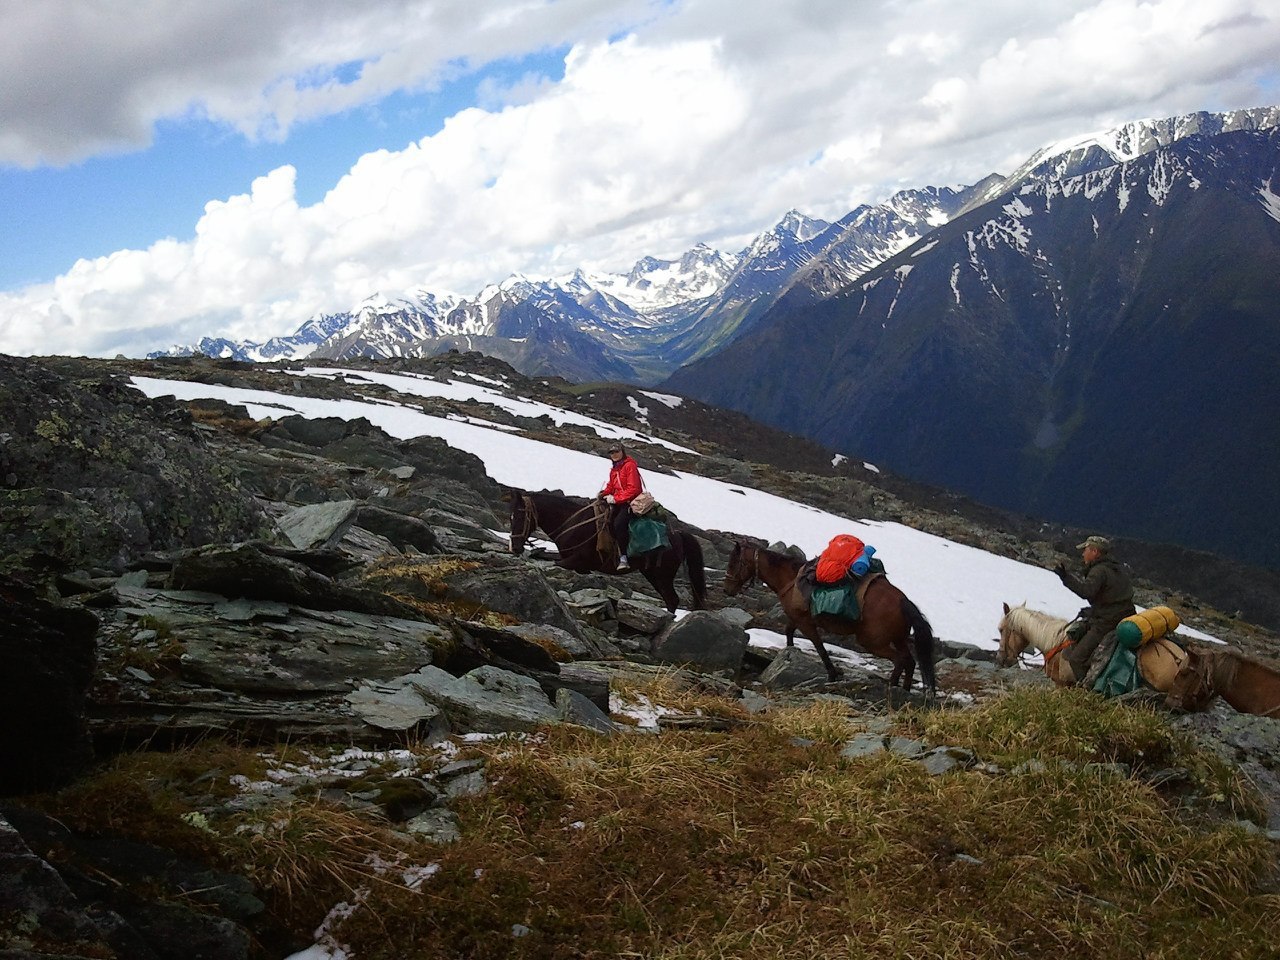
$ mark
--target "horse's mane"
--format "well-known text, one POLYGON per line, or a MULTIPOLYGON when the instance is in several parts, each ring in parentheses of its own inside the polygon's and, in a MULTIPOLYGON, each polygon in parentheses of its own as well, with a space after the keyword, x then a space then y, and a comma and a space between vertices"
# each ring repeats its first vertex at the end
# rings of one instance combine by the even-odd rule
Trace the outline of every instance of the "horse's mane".
MULTIPOLYGON (((776 551, 762 547, 752 547, 760 553, 772 561, 781 563, 792 564, 798 567, 803 565, 807 560, 802 559, 797 559, 793 554, 776 551)), ((750 544, 744 544, 744 548, 753 546, 750 544)))
POLYGON ((1062 634, 1069 621, 1051 615, 1045 612, 1029 608, 1024 604, 1009 609, 1002 621, 1002 625, 1018 632, 1038 645, 1044 644, 1046 649, 1062 639, 1062 634))

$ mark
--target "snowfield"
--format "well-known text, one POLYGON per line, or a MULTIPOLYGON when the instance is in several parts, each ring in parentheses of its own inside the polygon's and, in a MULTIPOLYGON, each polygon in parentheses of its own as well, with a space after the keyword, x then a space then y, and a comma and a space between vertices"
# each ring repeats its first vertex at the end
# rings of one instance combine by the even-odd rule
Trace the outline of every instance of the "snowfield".
MULTIPOLYGON (((799 546, 809 557, 818 554, 837 533, 852 533, 876 548, 892 580, 918 605, 942 640, 995 649, 1003 603, 1027 605, 1069 619, 1084 604, 1049 571, 892 522, 840 516, 748 487, 677 471, 675 477, 647 471, 644 479, 656 498, 682 519, 697 526, 799 546)), ((267 391, 135 376, 131 384, 151 398, 170 394, 180 400, 217 399, 246 406, 253 417, 365 418, 399 440, 431 435, 482 459, 489 475, 501 484, 529 489, 559 489, 570 495, 589 497, 597 493, 608 475, 608 460, 525 437, 507 428, 428 415, 414 408, 369 400, 327 400, 267 391)), ((556 422, 587 426, 604 439, 620 438, 629 443, 643 470, 646 443, 679 450, 684 448, 606 422, 503 393, 499 387, 351 369, 346 376, 380 383, 414 396, 444 396, 476 400, 528 416, 549 415, 556 422)), ((343 371, 332 368, 309 368, 299 374, 332 377, 343 371)), ((1182 626, 1181 634, 1207 640, 1217 639, 1182 626)), ((707 568, 709 580, 722 576, 724 571, 707 568)))

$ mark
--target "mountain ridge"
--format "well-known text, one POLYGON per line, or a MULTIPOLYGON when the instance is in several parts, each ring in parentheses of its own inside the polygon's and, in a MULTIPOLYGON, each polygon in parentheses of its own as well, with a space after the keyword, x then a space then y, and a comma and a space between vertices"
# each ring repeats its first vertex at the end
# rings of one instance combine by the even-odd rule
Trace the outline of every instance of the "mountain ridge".
POLYGON ((1008 507, 1081 522, 1086 516, 1119 530, 1136 515, 1149 539, 1179 539, 1277 566, 1274 523, 1254 517, 1264 502, 1254 474, 1280 468, 1268 451, 1280 449, 1280 434, 1252 411, 1280 404, 1280 341, 1267 305, 1280 300, 1280 219, 1261 194, 1277 189, 1280 131, 1191 136, 1132 161, 1062 180, 1045 180, 964 214, 820 304, 783 303, 745 340, 674 374, 662 387, 737 409, 840 448, 848 444, 894 469, 1008 507), (1163 444, 1165 435, 1187 437, 1196 461, 1171 472, 1150 468, 1132 450, 1163 444), (1070 479, 1072 470, 1106 479, 1110 508, 1098 510, 1070 479), (1135 381, 1154 359, 1177 367, 1178 392, 1157 379, 1144 390, 1135 381), (1181 517, 1201 488, 1217 490, 1218 504, 1181 517), (1129 456, 1137 462, 1126 472, 1110 468, 1107 459, 1129 456), (1262 458, 1253 467, 1241 454, 1262 458))

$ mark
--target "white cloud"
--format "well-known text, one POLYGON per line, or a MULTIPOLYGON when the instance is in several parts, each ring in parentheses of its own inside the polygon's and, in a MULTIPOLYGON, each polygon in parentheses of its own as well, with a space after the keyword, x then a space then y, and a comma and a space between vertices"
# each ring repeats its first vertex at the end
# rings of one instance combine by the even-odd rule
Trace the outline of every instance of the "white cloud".
POLYGON ((538 276, 584 266, 616 268, 643 254, 674 255, 703 239, 731 250, 792 206, 829 219, 904 186, 967 182, 1021 159, 1046 141, 1136 118, 1256 105, 1261 80, 1280 57, 1280 11, 1264 0, 1092 0, 1036 5, 1004 0, 973 8, 940 0, 848 4, 845 0, 691 0, 681 3, 505 2, 485 5, 483 18, 464 2, 283 2, 249 7, 246 0, 123 6, 107 19, 95 5, 49 0, 3 6, 0 54, 22 82, 0 86, 0 156, 27 163, 145 142, 157 117, 196 113, 254 136, 282 136, 294 125, 511 56, 572 43, 561 81, 534 74, 512 81, 478 79, 480 101, 407 149, 366 154, 317 204, 299 206, 290 166, 260 176, 247 194, 210 202, 191 237, 78 263, 52 283, 0 295, 0 351, 137 352, 206 335, 263 336, 289 331, 318 310, 346 309, 377 289, 392 295, 419 286, 469 293, 516 270, 538 276))

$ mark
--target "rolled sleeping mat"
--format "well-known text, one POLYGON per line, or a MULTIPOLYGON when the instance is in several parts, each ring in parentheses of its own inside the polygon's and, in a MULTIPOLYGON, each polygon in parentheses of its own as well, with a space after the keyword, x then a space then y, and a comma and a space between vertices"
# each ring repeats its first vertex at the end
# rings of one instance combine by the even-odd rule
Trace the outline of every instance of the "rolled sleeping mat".
POLYGON ((1129 649, 1134 649, 1153 640, 1161 638, 1176 629, 1180 624, 1180 617, 1168 606, 1157 606, 1123 619, 1116 628, 1117 642, 1129 649))

